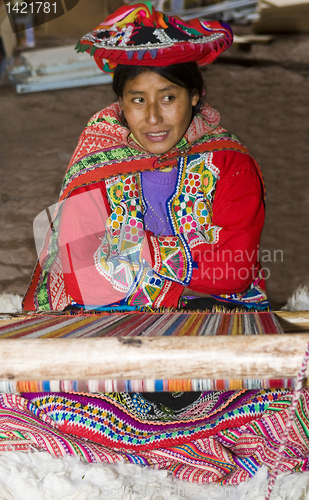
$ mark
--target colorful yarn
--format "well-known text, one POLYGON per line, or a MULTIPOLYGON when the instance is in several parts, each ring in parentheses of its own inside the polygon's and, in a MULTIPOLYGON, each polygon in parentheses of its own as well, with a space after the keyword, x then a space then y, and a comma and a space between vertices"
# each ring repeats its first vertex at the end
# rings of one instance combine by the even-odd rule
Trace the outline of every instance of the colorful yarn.
POLYGON ((0 326, 0 339, 60 338, 112 337, 119 336, 124 337, 175 336, 180 337, 184 336, 231 335, 261 335, 284 333, 273 313, 264 311, 256 312, 170 312, 165 310, 157 312, 142 312, 138 311, 130 312, 91 314, 70 315, 66 314, 55 315, 41 314, 33 314, 24 318, 11 320, 0 326))
POLYGON ((295 414, 301 395, 301 391, 303 384, 308 363, 309 357, 309 344, 308 344, 305 352, 299 372, 298 371, 297 382, 293 394, 293 398, 288 412, 288 416, 284 432, 281 438, 280 442, 280 446, 278 452, 278 456, 271 473, 268 484, 268 490, 266 495, 265 500, 269 500, 276 478, 279 472, 279 467, 280 463, 283 459, 284 452, 294 420, 295 414))
POLYGON ((163 28, 167 28, 167 25, 164 21, 164 16, 162 12, 158 12, 154 10, 152 3, 148 0, 146 0, 142 3, 136 4, 130 7, 126 6, 120 7, 117 11, 106 18, 105 22, 101 23, 100 27, 111 29, 114 25, 117 28, 122 28, 129 24, 136 22, 136 24, 144 26, 156 27, 163 28))

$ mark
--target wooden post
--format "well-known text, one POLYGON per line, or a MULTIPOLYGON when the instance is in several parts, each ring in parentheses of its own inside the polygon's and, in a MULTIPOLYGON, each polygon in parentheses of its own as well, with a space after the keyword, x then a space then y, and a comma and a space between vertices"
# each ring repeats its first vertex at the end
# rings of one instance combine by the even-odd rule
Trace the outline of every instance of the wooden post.
POLYGON ((274 313, 279 321, 282 327, 285 332, 294 332, 309 331, 309 311, 275 311, 274 313))
POLYGON ((297 375, 309 338, 309 333, 296 334, 249 336, 153 337, 141 337, 135 338, 121 337, 78 339, 58 339, 0 340, 0 379, 23 380, 74 380, 105 379, 231 379, 271 379, 292 378, 297 375))

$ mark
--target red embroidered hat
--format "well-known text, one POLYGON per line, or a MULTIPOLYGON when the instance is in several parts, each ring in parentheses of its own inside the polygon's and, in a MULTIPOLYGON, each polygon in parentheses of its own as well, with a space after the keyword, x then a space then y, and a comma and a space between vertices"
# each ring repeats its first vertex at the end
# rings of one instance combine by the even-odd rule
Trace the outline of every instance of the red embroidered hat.
POLYGON ((87 51, 93 56, 99 68, 105 72, 112 73, 117 64, 152 66, 165 66, 173 64, 195 61, 201 66, 212 62, 225 50, 232 44, 233 37, 231 28, 226 24, 215 21, 201 21, 196 18, 186 23, 177 17, 172 17, 156 11, 149 0, 145 0, 145 2, 119 8, 115 13, 110 16, 97 28, 83 37, 77 44, 76 49, 79 52, 87 51))

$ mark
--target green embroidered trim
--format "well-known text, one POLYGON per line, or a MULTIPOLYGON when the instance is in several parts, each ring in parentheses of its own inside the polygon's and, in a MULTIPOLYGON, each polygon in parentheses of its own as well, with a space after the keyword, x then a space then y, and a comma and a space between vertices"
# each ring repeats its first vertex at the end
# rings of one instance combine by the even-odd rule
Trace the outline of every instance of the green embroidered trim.
POLYGON ((120 121, 113 117, 105 116, 107 117, 102 118, 98 118, 94 120, 90 120, 87 124, 87 128, 88 127, 97 123, 104 122, 111 123, 109 124, 114 124, 122 126, 122 124, 120 121))
POLYGON ((40 279, 35 294, 37 309, 40 310, 50 310, 51 306, 48 294, 48 290, 49 286, 48 282, 52 266, 57 256, 59 251, 58 238, 58 232, 59 222, 60 218, 59 213, 53 222, 53 226, 54 230, 51 235, 50 240, 48 251, 48 256, 42 267, 42 271, 40 279))
POLYGON ((85 44, 83 44, 79 42, 78 42, 76 46, 75 45, 75 50, 79 53, 83 53, 87 51, 87 49, 91 49, 92 46, 89 44, 90 45, 83 43, 85 44))
POLYGON ((177 149, 182 150, 188 147, 189 145, 189 144, 185 138, 184 136, 177 144, 176 147, 177 149))
MULTIPOLYGON (((63 184, 62 191, 63 192, 71 178, 82 171, 82 170, 91 168, 94 169, 98 167, 103 167, 107 163, 118 161, 129 161, 134 158, 138 156, 145 156, 145 153, 131 148, 127 146, 125 147, 113 148, 113 149, 92 154, 88 156, 83 158, 71 166, 65 176, 63 184)), ((102 178, 104 178, 103 171, 102 172, 102 178)))
POLYGON ((214 142, 219 139, 230 139, 241 145, 242 145, 242 143, 239 138, 235 135, 227 132, 222 132, 224 133, 216 134, 214 135, 213 133, 205 135, 196 141, 195 140, 194 145, 206 143, 204 142, 214 142))

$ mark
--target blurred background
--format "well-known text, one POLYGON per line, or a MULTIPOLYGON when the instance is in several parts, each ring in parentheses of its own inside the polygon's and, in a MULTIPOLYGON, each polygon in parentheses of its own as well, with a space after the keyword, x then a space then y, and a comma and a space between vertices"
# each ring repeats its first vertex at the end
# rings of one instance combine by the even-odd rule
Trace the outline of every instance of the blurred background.
MULTIPOLYGON (((213 64, 203 70, 206 87, 206 99, 221 112, 221 125, 241 138, 261 166, 267 189, 267 211, 260 252, 262 266, 266 269, 268 294, 274 308, 282 307, 298 285, 309 285, 309 80, 309 0, 153 0, 154 7, 187 19, 198 17, 221 20, 230 23, 235 35, 234 45, 213 64)), ((33 236, 33 220, 42 211, 57 201, 63 177, 79 136, 90 117, 115 99, 111 88, 110 77, 101 74, 89 54, 75 54, 73 48, 80 37, 100 24, 108 15, 125 2, 118 0, 58 0, 54 2, 43 2, 40 11, 36 11, 38 2, 0 1, 0 264, 0 292, 25 294, 37 258, 33 236)))

